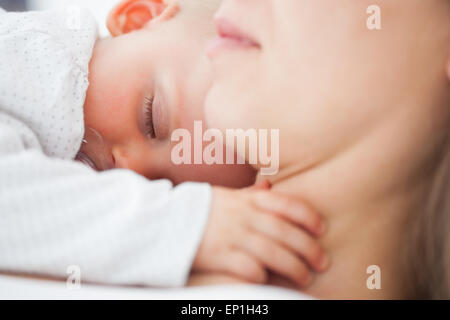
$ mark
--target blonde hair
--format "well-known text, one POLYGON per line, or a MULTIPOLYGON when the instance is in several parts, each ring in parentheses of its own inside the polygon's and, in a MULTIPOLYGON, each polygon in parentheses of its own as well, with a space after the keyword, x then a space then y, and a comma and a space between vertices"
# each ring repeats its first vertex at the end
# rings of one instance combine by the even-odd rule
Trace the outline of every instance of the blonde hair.
MULTIPOLYGON (((424 210, 419 210, 412 223, 407 244, 409 247, 406 251, 407 261, 407 268, 411 271, 410 278, 412 297, 422 299, 450 299, 450 136, 450 128, 447 127, 444 138, 440 156, 427 197, 424 210)), ((443 0, 441 3, 446 5, 447 21, 450 16, 450 0, 443 0)), ((450 66, 447 64, 447 81, 450 80, 450 66)), ((450 103, 447 99, 447 117, 449 117, 450 103)), ((450 40, 450 33, 447 33, 447 45, 450 40)), ((447 84, 447 89, 450 90, 450 84, 447 84)), ((447 120, 448 126, 450 126, 450 120, 447 120)), ((447 91, 448 97, 450 92, 447 91)))
POLYGON ((450 299, 450 146, 448 134, 443 150, 439 165, 436 171, 432 186, 429 191, 427 202, 425 206, 425 210, 419 213, 413 223, 410 241, 411 246, 408 253, 411 270, 411 276, 410 280, 413 286, 413 298, 424 299, 450 299))

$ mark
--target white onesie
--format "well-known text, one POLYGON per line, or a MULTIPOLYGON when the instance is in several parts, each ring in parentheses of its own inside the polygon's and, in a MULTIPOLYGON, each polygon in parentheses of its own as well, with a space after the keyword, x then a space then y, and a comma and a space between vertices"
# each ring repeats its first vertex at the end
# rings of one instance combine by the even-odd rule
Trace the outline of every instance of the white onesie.
POLYGON ((167 180, 150 181, 132 171, 120 169, 97 172, 78 162, 71 161, 79 150, 84 133, 83 108, 88 82, 88 66, 97 36, 97 26, 93 17, 85 10, 78 11, 72 10, 18 13, 6 13, 0 10, 0 272, 34 273, 66 278, 73 265, 81 270, 81 281, 121 284, 137 284, 155 286, 180 286, 185 285, 209 215, 211 188, 208 184, 186 183, 174 188, 167 180))

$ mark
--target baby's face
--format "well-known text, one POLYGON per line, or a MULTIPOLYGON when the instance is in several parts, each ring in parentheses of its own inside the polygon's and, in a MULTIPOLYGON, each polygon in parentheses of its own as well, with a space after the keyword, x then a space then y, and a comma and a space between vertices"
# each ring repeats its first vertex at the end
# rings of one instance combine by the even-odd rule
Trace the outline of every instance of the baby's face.
POLYGON ((185 181, 203 181, 233 187, 247 186, 254 181, 254 172, 250 167, 242 165, 175 165, 171 160, 171 151, 178 142, 171 142, 171 134, 174 129, 183 128, 193 133, 194 120, 204 121, 203 106, 205 97, 210 84, 210 65, 204 54, 204 47, 207 41, 214 33, 212 18, 214 8, 203 7, 194 19, 183 13, 183 7, 177 15, 151 28, 145 28, 113 38, 98 40, 90 66, 89 86, 85 106, 85 124, 88 144, 83 144, 82 148, 101 170, 113 168, 125 168, 130 169, 150 179, 166 178, 178 183, 185 181), (101 135, 101 139, 89 139, 91 132, 101 135), (107 160, 103 163, 100 159, 100 154, 107 160))

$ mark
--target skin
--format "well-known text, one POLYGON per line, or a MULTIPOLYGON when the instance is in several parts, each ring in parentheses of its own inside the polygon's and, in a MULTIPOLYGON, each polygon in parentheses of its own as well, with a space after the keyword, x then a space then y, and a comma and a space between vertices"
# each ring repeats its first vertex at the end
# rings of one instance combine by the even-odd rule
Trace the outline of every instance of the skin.
POLYGON ((205 97, 210 84, 211 66, 203 51, 207 40, 214 37, 213 14, 219 2, 211 1, 204 3, 193 0, 178 1, 170 0, 124 0, 113 9, 108 19, 108 26, 114 38, 102 39, 96 44, 90 65, 89 86, 84 108, 85 112, 86 137, 82 149, 101 169, 123 168, 132 170, 150 179, 171 179, 175 184, 187 181, 203 181, 230 188, 214 187, 209 218, 204 234, 193 263, 193 272, 224 272, 252 282, 265 283, 269 270, 285 276, 302 288, 311 282, 311 269, 321 273, 329 267, 329 260, 316 239, 322 235, 323 227, 320 213, 307 206, 304 202, 271 192, 267 185, 239 190, 229 189, 248 186, 254 183, 256 169, 246 165, 186 165, 176 166, 171 159, 171 152, 175 144, 170 138, 173 130, 181 128, 186 129, 193 135, 194 120, 204 120, 203 106, 205 97), (154 134, 150 135, 146 128, 145 113, 148 97, 153 97, 153 121, 154 134), (109 166, 101 168, 101 155, 110 162, 109 166))
MULTIPOLYGON (((256 170, 249 166, 230 165, 212 166, 203 165, 187 166, 174 166, 169 155, 174 145, 170 142, 170 134, 174 129, 183 128, 191 132, 194 120, 204 120, 203 109, 204 98, 210 83, 210 65, 203 52, 207 39, 213 36, 212 14, 217 7, 218 2, 211 1, 204 3, 194 0, 177 1, 169 0, 125 0, 113 9, 108 20, 108 27, 114 37, 98 41, 95 46, 90 66, 89 79, 90 83, 84 108, 86 133, 82 151, 94 161, 97 168, 101 170, 116 168, 130 169, 150 179, 170 179, 175 183, 186 181, 203 181, 235 188, 253 184, 256 170), (153 122, 155 134, 149 135, 145 129, 144 110, 148 96, 153 97, 153 122)), ((270 191, 270 185, 263 182, 251 187, 239 190, 213 186, 209 217, 192 266, 193 272, 221 272, 255 283, 266 283, 270 271, 284 276, 300 287, 308 286, 312 280, 311 271, 322 272, 328 268, 329 260, 317 240, 324 232, 322 217, 302 200, 298 200, 270 191)))
POLYGON ((256 172, 248 165, 175 165, 171 160, 171 151, 176 142, 171 142, 170 135, 173 129, 182 128, 189 130, 193 136, 194 119, 204 121, 203 112, 204 99, 210 83, 210 65, 203 53, 205 42, 215 34, 211 18, 220 1, 211 1, 204 5, 191 6, 189 1, 179 1, 181 8, 163 13, 157 0, 148 2, 156 12, 154 17, 144 15, 146 11, 136 0, 137 5, 133 9, 137 18, 123 26, 118 24, 123 15, 121 4, 113 9, 108 19, 108 26, 114 37, 100 40, 96 43, 90 65, 89 86, 84 108, 85 114, 85 126, 96 130, 102 136, 103 146, 98 139, 93 139, 91 130, 86 130, 89 148, 85 145, 81 148, 99 165, 99 156, 95 153, 101 153, 114 167, 130 169, 150 179, 168 178, 176 184, 186 181, 201 181, 223 186, 238 188, 253 184, 256 172), (145 124, 145 102, 147 97, 154 97, 153 110, 153 120, 156 137, 149 137, 145 124), (197 19, 206 22, 199 24, 197 19))
MULTIPOLYGON (((280 128, 280 177, 290 171, 289 178, 281 178, 272 187, 277 192, 306 199, 327 218, 328 232, 321 242, 330 253, 333 263, 329 271, 317 277, 315 282, 305 292, 321 298, 410 298, 408 266, 404 261, 408 224, 416 214, 420 214, 432 176, 439 164, 450 125, 450 3, 446 0, 381 0, 377 2, 382 11, 382 30, 371 31, 366 28, 366 10, 374 1, 334 0, 245 0, 224 0, 217 19, 226 18, 255 40, 260 47, 226 49, 211 57, 214 72, 213 83, 205 104, 206 116, 209 126, 223 130, 227 128, 280 128), (366 268, 374 264, 381 268, 382 290, 368 290, 366 268)), ((222 283, 237 280, 209 274, 191 278, 192 284, 222 283)))

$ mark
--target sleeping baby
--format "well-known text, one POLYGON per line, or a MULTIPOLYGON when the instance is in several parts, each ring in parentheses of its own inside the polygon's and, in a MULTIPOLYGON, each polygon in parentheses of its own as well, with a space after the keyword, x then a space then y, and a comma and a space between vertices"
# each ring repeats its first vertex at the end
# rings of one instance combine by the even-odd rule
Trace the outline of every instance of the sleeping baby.
POLYGON ((203 54, 204 44, 213 34, 212 15, 219 4, 218 0, 205 1, 125 0, 111 11, 107 23, 113 37, 98 40, 95 19, 85 10, 14 13, 0 12, 0 270, 6 272, 44 275, 59 278, 65 277, 67 268, 72 265, 80 266, 83 281, 116 284, 172 287, 185 285, 191 272, 216 272, 227 273, 249 282, 264 283, 269 275, 276 274, 304 287, 310 283, 312 274, 327 269, 329 261, 318 240, 324 231, 324 223, 319 214, 306 204, 271 192, 266 182, 254 187, 255 172, 247 165, 175 165, 171 160, 171 132, 179 127, 193 131, 194 121, 203 121, 203 102, 210 78, 208 62, 203 54))

